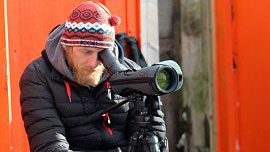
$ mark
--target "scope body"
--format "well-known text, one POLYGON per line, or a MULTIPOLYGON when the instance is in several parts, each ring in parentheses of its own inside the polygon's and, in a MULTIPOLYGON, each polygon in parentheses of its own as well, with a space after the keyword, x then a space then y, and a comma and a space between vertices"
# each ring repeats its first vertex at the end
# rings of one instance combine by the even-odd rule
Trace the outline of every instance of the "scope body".
POLYGON ((104 50, 100 52, 99 57, 107 70, 111 76, 110 76, 109 80, 111 84, 111 88, 113 92, 122 96, 128 96, 135 93, 147 95, 162 95, 166 94, 171 93, 180 89, 183 83, 182 72, 180 66, 174 61, 168 60, 154 64, 151 66, 136 70, 129 69, 123 66, 114 55, 111 50, 104 50))

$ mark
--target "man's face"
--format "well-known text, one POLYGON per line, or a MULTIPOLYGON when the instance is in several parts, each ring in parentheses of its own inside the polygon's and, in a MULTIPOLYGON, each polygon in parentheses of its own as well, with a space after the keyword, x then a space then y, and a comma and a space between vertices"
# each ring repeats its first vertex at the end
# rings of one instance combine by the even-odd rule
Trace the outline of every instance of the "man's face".
POLYGON ((67 60, 70 67, 74 73, 74 75, 78 83, 84 85, 96 86, 100 80, 103 72, 104 71, 104 67, 102 63, 98 58, 98 53, 102 50, 101 48, 85 47, 68 47, 64 46, 65 51, 67 60))

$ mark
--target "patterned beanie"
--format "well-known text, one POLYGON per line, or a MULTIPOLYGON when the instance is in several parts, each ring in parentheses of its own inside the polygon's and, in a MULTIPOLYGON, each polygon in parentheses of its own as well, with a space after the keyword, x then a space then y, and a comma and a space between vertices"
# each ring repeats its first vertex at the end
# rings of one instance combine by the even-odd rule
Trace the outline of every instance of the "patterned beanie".
POLYGON ((88 1, 81 4, 75 8, 69 17, 65 24, 65 28, 61 38, 61 44, 69 46, 87 46, 91 47, 113 49, 114 45, 115 35, 115 30, 114 26, 120 25, 120 18, 117 16, 111 16, 107 8, 103 5, 97 2, 88 1))

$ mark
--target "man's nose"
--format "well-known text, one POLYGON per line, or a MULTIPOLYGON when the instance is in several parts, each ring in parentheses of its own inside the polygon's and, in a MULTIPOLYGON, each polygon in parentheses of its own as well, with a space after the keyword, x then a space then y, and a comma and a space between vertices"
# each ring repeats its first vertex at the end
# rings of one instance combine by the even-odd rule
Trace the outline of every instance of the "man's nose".
POLYGON ((88 66, 92 68, 94 68, 98 66, 98 60, 99 62, 98 58, 98 55, 96 54, 92 55, 88 58, 88 66))

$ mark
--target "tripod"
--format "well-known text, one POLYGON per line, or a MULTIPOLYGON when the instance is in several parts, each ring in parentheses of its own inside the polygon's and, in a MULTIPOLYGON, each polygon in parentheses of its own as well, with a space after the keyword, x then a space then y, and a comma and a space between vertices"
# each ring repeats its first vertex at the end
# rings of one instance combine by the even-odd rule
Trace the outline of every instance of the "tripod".
POLYGON ((96 117, 109 112, 128 102, 130 102, 132 111, 132 115, 136 116, 136 122, 140 122, 139 123, 140 128, 138 132, 134 132, 130 139, 128 148, 128 152, 162 152, 160 148, 159 141, 158 137, 152 132, 148 128, 150 123, 149 122, 150 116, 154 114, 158 109, 159 111, 161 107, 161 103, 160 100, 158 96, 146 96, 146 98, 145 98, 140 94, 132 94, 134 95, 130 95, 127 99, 112 106, 105 110, 101 110, 95 114, 89 117, 87 120, 91 119, 91 120, 96 118, 96 117))
POLYGON ((149 124, 148 120, 149 120, 151 115, 155 113, 155 111, 160 109, 161 105, 159 104, 161 103, 158 96, 146 96, 146 100, 137 98, 142 98, 140 95, 136 96, 136 94, 134 100, 129 101, 133 104, 132 111, 134 112, 133 115, 136 115, 136 120, 139 124, 140 128, 138 132, 134 132, 130 139, 129 143, 128 152, 161 152, 158 137, 152 132, 148 129, 149 124))

